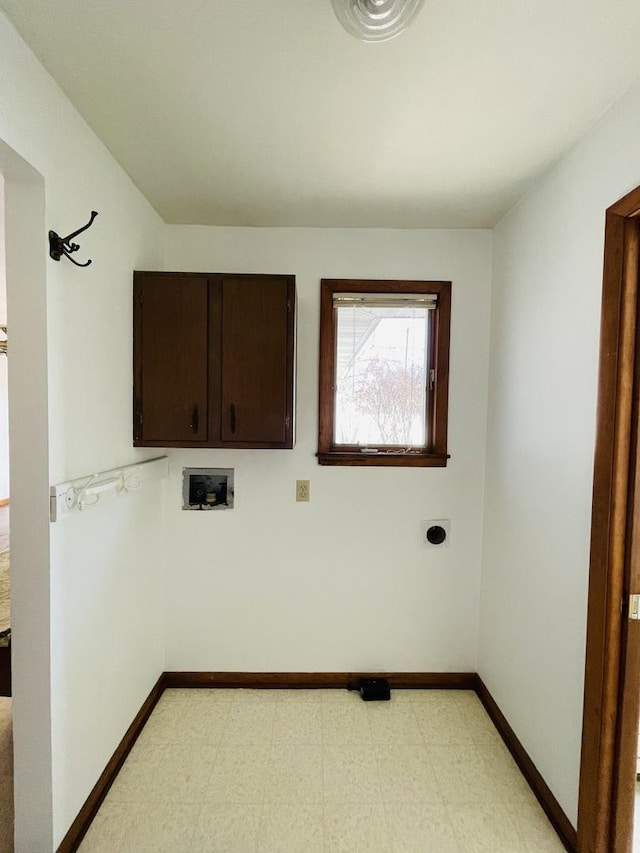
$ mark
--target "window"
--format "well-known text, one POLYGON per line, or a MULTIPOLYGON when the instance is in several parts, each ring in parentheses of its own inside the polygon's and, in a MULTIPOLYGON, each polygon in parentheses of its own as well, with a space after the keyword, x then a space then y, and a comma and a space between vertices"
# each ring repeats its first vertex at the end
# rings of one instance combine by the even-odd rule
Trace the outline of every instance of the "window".
POLYGON ((443 467, 447 462, 447 423, 451 284, 447 282, 338 280, 324 279, 321 284, 319 434, 318 461, 324 465, 426 466, 443 467))

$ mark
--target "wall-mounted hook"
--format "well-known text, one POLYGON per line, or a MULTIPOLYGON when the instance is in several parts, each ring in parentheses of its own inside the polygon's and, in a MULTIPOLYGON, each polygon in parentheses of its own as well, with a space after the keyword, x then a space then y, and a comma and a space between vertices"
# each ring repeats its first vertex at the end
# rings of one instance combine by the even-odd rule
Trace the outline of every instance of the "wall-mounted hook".
POLYGON ((80 247, 78 244, 69 242, 75 237, 89 228, 98 214, 96 211, 92 211, 90 220, 87 224, 62 239, 55 231, 49 231, 50 257, 58 262, 63 255, 70 259, 76 266, 85 267, 89 266, 93 262, 89 260, 85 263, 78 263, 71 257, 71 253, 77 251, 80 247))

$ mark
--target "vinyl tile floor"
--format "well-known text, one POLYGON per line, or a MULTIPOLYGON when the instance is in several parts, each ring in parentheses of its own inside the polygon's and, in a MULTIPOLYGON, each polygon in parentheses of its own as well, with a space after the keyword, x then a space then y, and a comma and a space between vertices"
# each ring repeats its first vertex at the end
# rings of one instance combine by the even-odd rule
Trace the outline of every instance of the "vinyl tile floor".
POLYGON ((357 694, 336 690, 169 690, 163 695, 108 794, 80 848, 80 853, 354 853, 559 853, 563 847, 474 693, 464 691, 393 691, 391 702, 364 703, 357 694))

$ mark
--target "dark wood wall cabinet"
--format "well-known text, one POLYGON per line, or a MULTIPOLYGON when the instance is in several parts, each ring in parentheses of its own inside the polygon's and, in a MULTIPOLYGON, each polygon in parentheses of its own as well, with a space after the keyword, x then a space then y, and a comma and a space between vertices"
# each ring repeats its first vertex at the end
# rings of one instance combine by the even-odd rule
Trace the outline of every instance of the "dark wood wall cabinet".
POLYGON ((134 446, 261 448, 292 448, 294 443, 295 277, 280 275, 232 275, 213 273, 171 273, 136 271, 134 275, 134 430, 134 446))

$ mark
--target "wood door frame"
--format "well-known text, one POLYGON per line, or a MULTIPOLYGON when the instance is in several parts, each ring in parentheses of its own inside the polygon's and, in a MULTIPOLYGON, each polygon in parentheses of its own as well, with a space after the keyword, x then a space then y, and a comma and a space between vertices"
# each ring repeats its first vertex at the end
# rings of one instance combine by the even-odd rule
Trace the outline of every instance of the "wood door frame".
POLYGON ((622 606, 628 569, 627 550, 631 473, 629 469, 635 440, 632 436, 634 387, 637 383, 638 315, 638 267, 632 260, 640 226, 640 190, 640 186, 606 210, 597 418, 594 472, 582 745, 578 815, 578 850, 582 853, 610 853, 613 849, 617 774, 622 745, 620 732, 626 617, 622 606))

